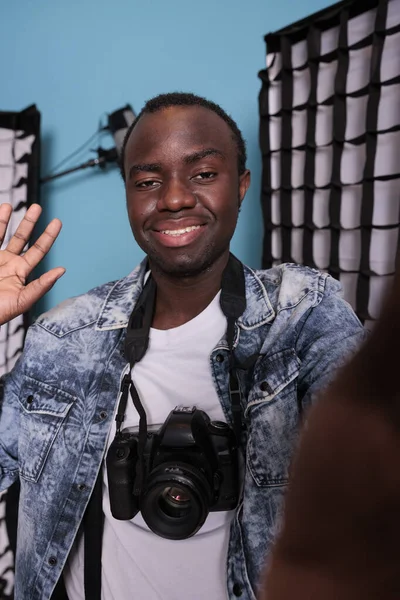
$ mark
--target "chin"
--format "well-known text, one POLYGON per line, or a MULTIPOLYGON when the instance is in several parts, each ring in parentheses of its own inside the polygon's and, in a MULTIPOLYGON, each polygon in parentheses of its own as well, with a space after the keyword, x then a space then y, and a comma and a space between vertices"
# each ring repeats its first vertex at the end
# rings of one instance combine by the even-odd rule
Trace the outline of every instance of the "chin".
POLYGON ((203 262, 195 261, 194 262, 178 263, 166 263, 162 264, 158 263, 157 265, 152 264, 165 274, 171 277, 178 277, 183 278, 194 277, 199 275, 210 267, 209 263, 204 264, 203 262))
POLYGON ((173 260, 168 260, 168 258, 159 254, 155 255, 149 256, 150 264, 152 269, 158 270, 171 277, 178 277, 182 278, 195 277, 211 268, 213 265, 223 253, 216 254, 208 252, 204 252, 200 255, 194 256, 178 256, 173 260))

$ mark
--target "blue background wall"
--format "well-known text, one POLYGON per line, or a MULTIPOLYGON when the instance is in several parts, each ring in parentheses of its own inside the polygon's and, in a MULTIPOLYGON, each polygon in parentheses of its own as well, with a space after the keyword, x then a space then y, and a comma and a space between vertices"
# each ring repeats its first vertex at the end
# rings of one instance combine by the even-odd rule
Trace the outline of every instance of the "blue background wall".
MULTIPOLYGON (((245 262, 254 267, 260 267, 263 228, 259 198, 260 188, 261 160, 258 143, 258 94, 261 85, 256 73, 266 65, 264 35, 332 4, 329 0, 200 0, 196 2, 188 0, 114 0, 110 2, 90 0, 21 0, 2 4, 0 11, 0 110, 20 110, 35 102, 42 114, 42 175, 46 174, 96 130, 101 118, 129 102, 137 113, 148 98, 166 91, 189 91, 203 95, 220 104, 238 123, 247 142, 252 181, 231 248, 245 262)), ((57 216, 63 221, 63 230, 45 263, 46 268, 63 265, 68 271, 35 310, 35 315, 69 296, 79 294, 100 283, 121 277, 133 269, 143 255, 132 238, 126 216, 123 184, 115 167, 103 172, 92 169, 68 176, 42 187, 43 222, 57 216)), ((86 151, 78 156, 71 166, 95 156, 86 151)), ((106 133, 100 141, 105 149, 114 143, 106 133)))

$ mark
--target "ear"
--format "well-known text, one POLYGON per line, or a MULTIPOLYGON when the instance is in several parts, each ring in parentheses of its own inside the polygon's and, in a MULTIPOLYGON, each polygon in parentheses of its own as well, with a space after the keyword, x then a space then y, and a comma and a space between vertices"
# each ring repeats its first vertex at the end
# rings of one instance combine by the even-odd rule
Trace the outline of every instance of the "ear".
POLYGON ((250 185, 251 177, 250 171, 246 170, 244 173, 239 176, 239 209, 245 197, 247 191, 250 185))

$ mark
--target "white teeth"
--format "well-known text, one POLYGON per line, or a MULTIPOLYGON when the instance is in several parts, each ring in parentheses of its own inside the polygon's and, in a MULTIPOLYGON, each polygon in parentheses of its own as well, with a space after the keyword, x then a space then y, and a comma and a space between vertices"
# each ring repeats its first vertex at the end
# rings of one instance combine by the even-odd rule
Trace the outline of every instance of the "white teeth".
POLYGON ((183 234, 194 230, 200 228, 200 225, 196 225, 198 226, 194 226, 183 228, 185 229, 169 230, 163 230, 161 233, 168 235, 176 236, 183 235, 183 234))

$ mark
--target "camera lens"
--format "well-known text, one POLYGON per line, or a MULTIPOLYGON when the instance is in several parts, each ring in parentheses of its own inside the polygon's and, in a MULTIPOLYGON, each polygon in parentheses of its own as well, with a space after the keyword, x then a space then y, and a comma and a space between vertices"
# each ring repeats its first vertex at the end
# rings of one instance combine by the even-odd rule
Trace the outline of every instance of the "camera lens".
POLYGON ((175 487, 166 487, 161 493, 159 497, 159 508, 168 516, 175 518, 181 518, 187 515, 191 509, 190 498, 183 488, 175 487))
POLYGON ((162 537, 176 540, 185 539, 195 534, 202 526, 209 512, 209 507, 212 502, 212 490, 210 485, 203 473, 189 464, 181 463, 164 463, 152 471, 147 478, 147 484, 141 499, 141 509, 142 515, 148 526, 153 532, 162 537))

